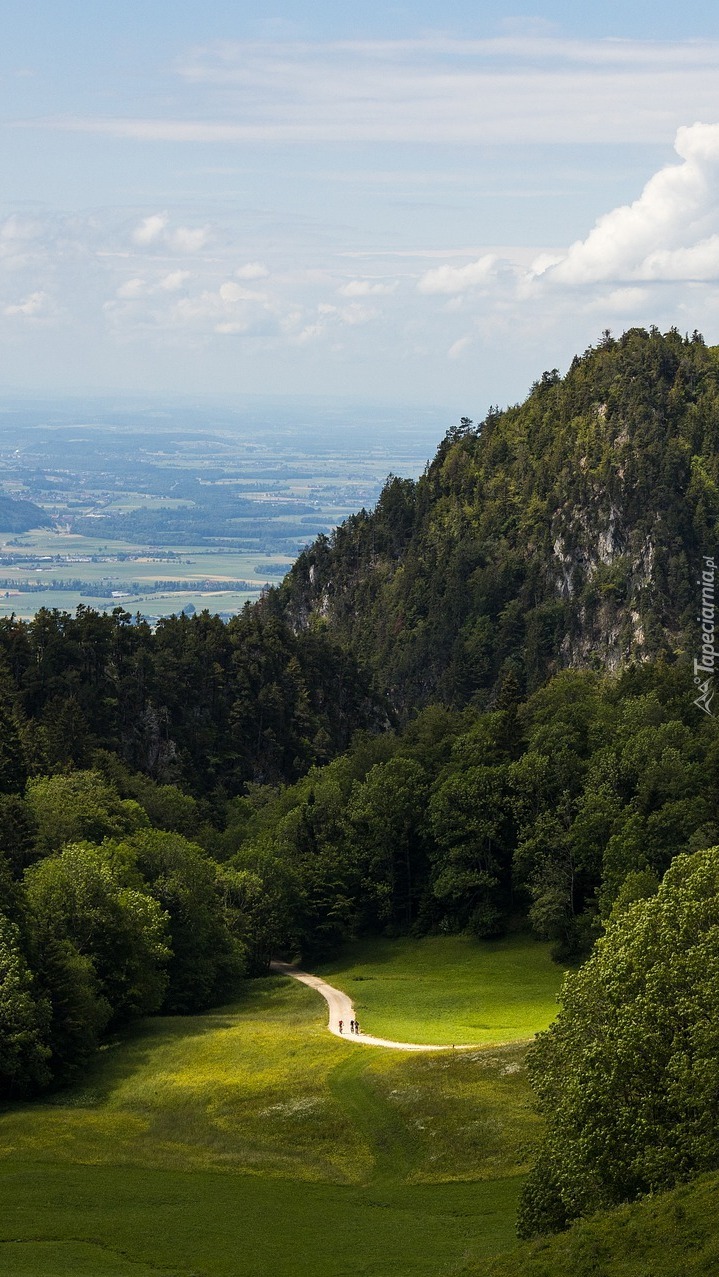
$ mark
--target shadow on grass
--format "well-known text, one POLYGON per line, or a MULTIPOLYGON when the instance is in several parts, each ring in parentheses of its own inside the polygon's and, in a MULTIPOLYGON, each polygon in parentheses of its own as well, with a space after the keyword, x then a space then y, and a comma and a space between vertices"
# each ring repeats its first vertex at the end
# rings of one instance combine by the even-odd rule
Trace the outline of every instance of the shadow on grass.
POLYGON ((269 979, 278 987, 269 991, 275 995, 278 1016, 283 1013, 284 983, 279 977, 269 977, 261 982, 249 981, 238 989, 230 1002, 195 1014, 146 1017, 116 1030, 103 1041, 97 1053, 84 1068, 81 1077, 35 1097, 5 1101, 0 1104, 0 1115, 41 1107, 89 1108, 105 1104, 120 1087, 134 1075, 149 1066, 157 1048, 171 1043, 196 1039, 236 1027, 240 1016, 250 1014, 261 1005, 266 1016, 269 979))

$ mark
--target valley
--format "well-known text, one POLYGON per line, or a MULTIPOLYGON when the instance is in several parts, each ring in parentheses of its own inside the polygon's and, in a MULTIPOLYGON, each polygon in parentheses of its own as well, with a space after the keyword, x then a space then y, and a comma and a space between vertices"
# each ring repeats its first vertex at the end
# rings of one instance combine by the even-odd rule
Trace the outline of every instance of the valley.
POLYGON ((336 0, 72 2, 5 5, 0 72, 0 1277, 719 1277, 719 9, 716 5, 511 3, 338 4, 336 0))
MULTIPOLYGON (((315 993, 281 977, 267 977, 248 985, 239 1000, 199 1016, 150 1019, 128 1033, 111 1039, 78 1085, 30 1104, 6 1107, 0 1118, 0 1172, 4 1207, 0 1225, 0 1271, 47 1277, 67 1274, 204 1273, 269 1277, 273 1274, 436 1274, 454 1272, 460 1259, 480 1258, 514 1245, 513 1223, 518 1190, 536 1128, 520 1044, 491 1044, 481 1051, 410 1056, 374 1048, 358 1051, 326 1033, 324 1004, 315 993)), ((493 984, 490 945, 449 940, 434 942, 431 965, 417 945, 418 966, 438 979, 445 945, 449 972, 463 968, 463 986, 444 1024, 447 1030, 462 1029, 469 1004, 503 993, 506 975, 493 984)), ((412 947, 387 942, 373 955, 387 975, 386 1015, 403 1015, 405 974, 412 947)), ((349 984, 369 968, 367 946, 347 955, 344 966, 349 984)), ((531 1016, 531 1000, 524 991, 527 1029, 543 1025, 549 979, 531 1016)), ((534 947, 525 943, 522 964, 527 974, 533 970, 534 947)), ((367 1029, 378 1027, 368 1006, 367 1029)), ((562 971, 552 967, 555 989, 562 971)))
POLYGON ((0 495, 35 504, 48 525, 23 532, 4 530, 0 505, 0 615, 32 616, 41 607, 73 611, 79 603, 102 611, 120 607, 153 620, 185 609, 208 610, 228 618, 282 577, 304 545, 362 506, 373 504, 389 471, 418 477, 442 429, 430 413, 397 412, 389 433, 382 415, 349 405, 344 412, 354 423, 350 432, 341 408, 334 415, 327 406, 267 404, 261 413, 255 406, 167 406, 82 402, 31 407, 0 403, 0 495))

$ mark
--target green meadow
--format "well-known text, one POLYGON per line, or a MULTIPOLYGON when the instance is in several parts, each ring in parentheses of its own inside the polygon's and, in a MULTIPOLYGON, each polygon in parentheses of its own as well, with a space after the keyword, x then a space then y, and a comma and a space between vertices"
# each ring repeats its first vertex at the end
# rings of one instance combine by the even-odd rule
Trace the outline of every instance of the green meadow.
MULTIPOLYGON (((490 1046, 475 1051, 414 1054, 359 1046, 326 1033, 326 1004, 311 990, 281 976, 250 982, 235 1003, 198 1017, 158 1017, 108 1043, 80 1084, 39 1101, 13 1106, 0 1114, 0 1273, 29 1277, 176 1275, 180 1277, 330 1277, 349 1272, 376 1277, 448 1274, 515 1246, 513 1224, 518 1193, 538 1127, 529 1091, 521 1043, 490 1046)), ((446 947, 449 963, 459 962, 456 940, 440 940, 446 947)), ((409 963, 409 952, 400 941, 396 960, 409 963)), ((546 1017, 543 997, 538 1002, 538 1023, 546 1017)), ((484 982, 492 968, 478 964, 484 982)))
POLYGON ((17 1164, 2 1197, 0 1272, 9 1277, 338 1277, 357 1273, 367 1277, 433 1277, 454 1272, 459 1258, 481 1258, 511 1243, 508 1223, 516 1204, 516 1180, 478 1187, 342 1190, 337 1187, 196 1173, 150 1172, 129 1168, 47 1167, 17 1164))
POLYGON ((564 971, 550 959, 549 946, 522 934, 481 942, 466 935, 402 939, 373 939, 350 946, 341 959, 315 969, 351 997, 363 1031, 400 1041, 443 1045, 508 1043, 529 1038, 549 1025, 557 1011, 557 998, 564 971))

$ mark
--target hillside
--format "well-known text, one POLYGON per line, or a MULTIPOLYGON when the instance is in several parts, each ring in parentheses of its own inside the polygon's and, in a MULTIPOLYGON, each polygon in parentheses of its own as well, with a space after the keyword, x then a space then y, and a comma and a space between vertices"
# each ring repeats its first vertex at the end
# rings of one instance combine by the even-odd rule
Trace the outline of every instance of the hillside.
POLYGON ((323 622, 367 664, 401 711, 434 699, 461 706, 478 692, 488 694, 509 667, 529 692, 562 666, 618 668, 629 662, 693 647, 696 642, 696 573, 702 554, 713 552, 719 501, 719 351, 707 348, 701 337, 634 329, 615 341, 609 335, 574 361, 564 379, 555 370, 544 374, 522 405, 490 413, 478 427, 466 419, 450 431, 418 483, 391 477, 374 512, 353 515, 330 538, 320 537, 299 559, 280 590, 284 612, 297 629, 323 622))
POLYGON ((15 500, 0 491, 0 529, 5 532, 18 533, 41 527, 52 527, 52 521, 49 515, 33 502, 25 500, 15 500))
POLYGON ((719 1237, 716 1229, 717 1207, 719 1200, 719 1175, 711 1174, 668 1192, 649 1197, 633 1205, 598 1214, 556 1237, 538 1239, 507 1255, 462 1268, 460 1277, 583 1277, 592 1274, 603 1277, 702 1277, 719 1272, 719 1237))

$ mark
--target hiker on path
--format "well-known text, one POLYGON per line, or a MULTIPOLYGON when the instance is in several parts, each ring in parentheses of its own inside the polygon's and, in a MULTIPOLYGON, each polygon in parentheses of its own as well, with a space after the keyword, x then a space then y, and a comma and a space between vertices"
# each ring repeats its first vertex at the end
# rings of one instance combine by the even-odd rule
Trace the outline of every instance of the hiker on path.
POLYGON ((355 1033, 355 1027, 356 1023, 354 1019, 353 1018, 350 1022, 350 1027, 351 1033, 355 1033))
MULTIPOLYGON (((288 963, 273 961, 270 965, 270 969, 274 974, 291 977, 313 989, 324 998, 330 1009, 329 1019, 326 1023, 327 1030, 336 1035, 344 1035, 344 1020, 339 1020, 340 1008, 344 1015, 350 1014, 354 1017, 354 1011, 349 997, 342 991, 328 984, 319 977, 300 970, 288 963)), ((390 1048, 397 1050, 429 1052, 450 1050, 449 1046, 434 1044, 423 1044, 404 1042, 395 1042, 376 1037, 371 1034, 365 1038, 358 1020, 354 1019, 354 1034, 362 1038, 366 1045, 390 1048)), ((460 1046, 456 1044, 455 1050, 478 1050, 480 1046, 460 1046)))

